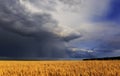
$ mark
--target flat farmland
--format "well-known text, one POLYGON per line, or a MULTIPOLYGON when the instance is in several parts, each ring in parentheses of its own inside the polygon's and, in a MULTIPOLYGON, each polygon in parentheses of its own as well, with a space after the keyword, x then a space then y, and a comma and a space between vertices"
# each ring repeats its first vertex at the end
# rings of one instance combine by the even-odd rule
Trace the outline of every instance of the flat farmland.
POLYGON ((94 60, 96 61, 0 61, 0 76, 120 76, 120 62, 119 60, 115 60, 111 61, 113 60, 106 61, 102 60, 103 61, 98 61, 94 60))

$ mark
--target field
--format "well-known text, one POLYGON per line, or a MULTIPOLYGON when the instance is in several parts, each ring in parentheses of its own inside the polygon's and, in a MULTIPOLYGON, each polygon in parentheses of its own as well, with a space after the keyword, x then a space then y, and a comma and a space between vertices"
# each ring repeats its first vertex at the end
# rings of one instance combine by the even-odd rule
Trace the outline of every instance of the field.
POLYGON ((0 76, 120 76, 120 61, 116 61, 118 60, 114 61, 0 61, 0 76))

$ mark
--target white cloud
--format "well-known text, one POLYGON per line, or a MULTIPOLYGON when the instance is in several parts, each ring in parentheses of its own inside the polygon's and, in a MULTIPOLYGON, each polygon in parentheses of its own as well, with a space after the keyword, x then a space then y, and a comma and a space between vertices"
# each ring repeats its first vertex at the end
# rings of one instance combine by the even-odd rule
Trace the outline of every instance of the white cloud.
POLYGON ((76 48, 70 48, 72 52, 73 51, 76 52, 74 51, 78 52, 76 51, 81 52, 86 52, 91 53, 95 51, 93 50, 88 49, 76 48))
MULTIPOLYGON (((56 5, 56 10, 58 10, 51 13, 53 17, 53 18, 57 20, 60 27, 65 27, 63 31, 66 30, 71 33, 74 32, 80 32, 80 34, 87 31, 93 31, 91 30, 95 28, 92 26, 88 26, 90 25, 94 25, 93 21, 92 23, 91 21, 92 17, 96 16, 95 15, 99 16, 103 14, 105 14, 105 13, 109 7, 109 0, 100 1, 96 0, 81 0, 82 1, 75 4, 77 5, 73 4, 73 6, 71 5, 73 7, 67 6, 69 2, 68 0, 68 3, 65 1, 67 4, 67 5, 60 2, 59 1, 57 7, 56 5), (75 30, 71 32, 72 31, 69 29, 75 30), (83 26, 84 28, 82 28, 83 26), (85 27, 84 26, 85 24, 85 27)), ((64 32, 63 32, 64 34, 66 33, 64 32)), ((74 1, 76 0, 71 0, 74 1)), ((77 0, 79 1, 81 1, 79 0, 77 0)))
MULTIPOLYGON (((31 14, 37 14, 46 13, 51 15, 58 23, 59 24, 55 26, 55 28, 53 28, 53 26, 49 25, 43 26, 48 29, 48 30, 54 32, 54 33, 59 35, 62 36, 67 36, 73 34, 81 34, 79 33, 81 29, 79 26, 83 25, 85 23, 89 23, 89 22, 94 15, 98 15, 99 16, 103 14, 105 14, 106 10, 107 8, 108 10, 109 2, 111 1, 107 0, 103 0, 105 1, 101 0, 102 1, 95 0, 69 0, 71 1, 67 0, 45 0, 41 2, 41 0, 33 0, 35 1, 29 0, 19 0, 22 6, 24 6, 26 11, 30 13, 31 11, 31 14), (52 27, 51 29, 49 29, 48 28, 52 27)), ((85 27, 87 28, 90 26, 85 27)))

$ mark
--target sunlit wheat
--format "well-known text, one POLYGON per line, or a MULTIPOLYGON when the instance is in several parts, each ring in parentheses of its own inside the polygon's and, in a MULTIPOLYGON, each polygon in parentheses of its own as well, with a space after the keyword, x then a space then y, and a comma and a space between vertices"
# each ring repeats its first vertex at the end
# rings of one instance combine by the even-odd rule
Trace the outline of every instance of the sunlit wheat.
POLYGON ((0 76, 120 76, 120 61, 0 61, 0 76))

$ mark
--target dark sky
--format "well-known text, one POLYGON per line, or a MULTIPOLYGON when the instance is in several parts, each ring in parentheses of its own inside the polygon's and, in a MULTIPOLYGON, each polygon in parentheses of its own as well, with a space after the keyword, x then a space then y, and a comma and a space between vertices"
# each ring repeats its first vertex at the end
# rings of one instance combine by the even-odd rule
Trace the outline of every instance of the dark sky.
POLYGON ((1 0, 0 3, 0 57, 4 57, 23 58, 75 58, 89 58, 93 57, 114 56, 118 56, 120 53, 120 33, 119 29, 120 27, 119 23, 120 17, 120 9, 119 11, 120 1, 118 0, 104 0, 100 1, 96 0, 85 0, 87 1, 79 0, 44 0, 46 1, 37 0, 31 1, 33 0, 1 0))

